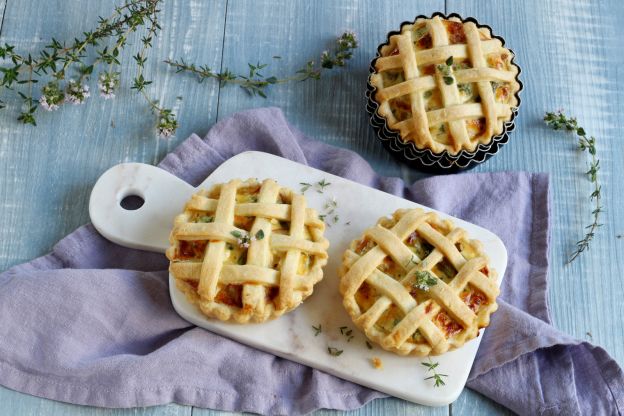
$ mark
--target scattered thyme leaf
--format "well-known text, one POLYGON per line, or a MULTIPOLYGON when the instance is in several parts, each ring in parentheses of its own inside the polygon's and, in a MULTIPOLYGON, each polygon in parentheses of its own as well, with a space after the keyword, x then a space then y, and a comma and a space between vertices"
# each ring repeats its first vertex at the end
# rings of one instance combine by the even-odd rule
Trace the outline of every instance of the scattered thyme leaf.
POLYGON ((576 118, 566 116, 562 110, 555 112, 547 112, 544 117, 544 122, 550 127, 555 130, 566 130, 575 133, 578 137, 578 144, 579 150, 588 152, 590 156, 589 170, 585 172, 593 186, 593 190, 589 198, 594 204, 592 212, 593 222, 584 228, 587 230, 583 238, 576 243, 576 248, 566 263, 570 263, 576 259, 582 252, 589 249, 590 242, 592 241, 598 228, 603 225, 600 222, 600 214, 604 211, 601 202, 602 197, 601 190, 601 186, 598 179, 598 172, 600 168, 595 144, 596 140, 593 136, 588 137, 583 127, 579 126, 576 118))
POLYGON ((373 348, 372 344, 368 341, 365 341, 366 345, 369 350, 372 350, 373 348))
POLYGON ((452 66, 453 64, 453 56, 449 56, 445 62, 447 66, 452 66))
POLYGON ((343 332, 349 328, 346 326, 342 326, 338 329, 340 329, 340 332, 343 336, 345 332, 343 332))
POLYGON ((243 236, 241 232, 237 230, 235 230, 230 233, 230 234, 236 238, 242 238, 243 236))
POLYGON ((434 387, 444 386, 445 384, 443 377, 449 377, 445 374, 438 373, 436 369, 439 365, 437 361, 435 363, 431 361, 431 357, 428 357, 429 362, 420 362, 423 366, 427 367, 427 371, 433 373, 433 375, 424 379, 427 380, 434 379, 434 387))
POLYGON ((322 328, 321 324, 318 324, 318 326, 312 326, 315 332, 314 336, 316 337, 317 336, 322 332, 322 328))
POLYGON ((327 183, 325 179, 321 179, 320 181, 315 184, 316 185, 316 189, 318 193, 323 193, 324 189, 330 185, 332 184, 328 182, 327 183))
POLYGON ((265 236, 264 232, 261 228, 255 235, 256 240, 262 240, 265 236))
POLYGON ((330 347, 328 345, 327 349, 329 354, 333 356, 339 356, 345 351, 341 350, 337 349, 338 348, 330 347))
POLYGON ((300 184, 301 186, 300 192, 303 194, 304 193, 311 187, 313 186, 312 184, 308 183, 301 182, 300 184))

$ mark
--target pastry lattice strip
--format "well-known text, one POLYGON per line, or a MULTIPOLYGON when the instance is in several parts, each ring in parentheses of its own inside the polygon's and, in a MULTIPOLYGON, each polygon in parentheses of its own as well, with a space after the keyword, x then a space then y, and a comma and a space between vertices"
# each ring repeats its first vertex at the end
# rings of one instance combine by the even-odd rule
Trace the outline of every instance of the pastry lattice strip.
POLYGON ((403 137, 414 137, 418 147, 442 151, 441 144, 434 141, 428 126, 444 123, 448 123, 453 141, 451 145, 452 150, 458 151, 463 147, 471 149, 475 147, 470 139, 464 121, 470 119, 485 118, 485 130, 480 136, 484 142, 502 130, 501 118, 509 119, 512 110, 510 105, 496 102, 490 82, 512 82, 517 74, 511 71, 488 68, 484 55, 504 49, 499 39, 481 40, 478 28, 473 22, 462 23, 467 44, 450 44, 447 32, 441 19, 437 16, 425 22, 431 35, 433 48, 420 51, 414 51, 413 31, 404 30, 402 34, 394 36, 399 54, 377 58, 376 69, 381 72, 397 69, 403 69, 405 81, 389 87, 381 86, 376 96, 381 105, 381 112, 392 120, 391 127, 399 130, 403 137), (419 66, 443 63, 450 55, 457 59, 469 59, 473 68, 454 71, 449 67, 449 73, 453 75, 456 81, 449 85, 444 82, 444 75, 438 71, 433 75, 424 75, 420 73, 419 66), (410 95, 412 117, 398 122, 390 110, 390 100, 405 95, 410 95), (458 85, 463 83, 476 83, 481 99, 480 103, 460 104, 458 85), (426 112, 423 93, 437 87, 441 93, 445 108, 426 112))
POLYGON ((373 339, 377 338, 384 347, 406 354, 411 352, 419 346, 405 342, 418 330, 430 345, 418 351, 418 355, 437 354, 447 351, 453 342, 463 343, 467 337, 474 337, 480 326, 486 326, 490 311, 485 308, 476 314, 460 299, 460 293, 469 284, 484 293, 489 303, 493 303, 499 291, 493 278, 485 276, 481 271, 487 264, 487 258, 481 256, 467 261, 454 244, 466 237, 465 230, 454 228, 446 237, 430 225, 436 214, 413 210, 404 215, 390 230, 378 225, 365 231, 364 235, 377 245, 362 256, 349 249, 345 254, 345 263, 349 270, 342 279, 341 284, 347 309, 358 310, 360 315, 354 321, 373 339), (413 285, 417 271, 430 272, 444 258, 448 259, 457 272, 449 284, 440 279, 427 292, 430 298, 418 304, 407 288, 413 285), (375 334, 374 325, 393 304, 401 310, 403 318, 390 333, 381 338, 375 334), (443 310, 462 326, 463 330, 451 339, 447 338, 445 333, 435 325, 432 318, 443 310), (414 230, 434 248, 426 258, 420 260, 404 242, 414 230), (356 293, 364 282, 375 288, 381 295, 363 314, 355 298, 356 293), (384 261, 387 255, 408 273, 400 280, 396 280, 376 268, 384 261))
POLYGON ((194 195, 185 208, 187 212, 178 217, 172 233, 174 245, 180 240, 208 241, 202 262, 171 262, 170 271, 180 281, 199 281, 197 289, 198 301, 202 310, 225 320, 231 315, 242 322, 248 319, 261 321, 265 315, 280 314, 301 302, 303 296, 310 293, 314 284, 322 278, 321 264, 311 267, 305 276, 297 275, 300 253, 326 259, 327 240, 322 237, 324 226, 313 209, 307 208, 304 196, 290 192, 291 204, 277 203, 282 188, 273 180, 265 180, 260 187, 257 202, 237 203, 237 189, 243 185, 240 180, 233 180, 221 186, 218 200, 199 194, 194 195), (238 235, 256 236, 261 231, 263 238, 250 240, 245 264, 223 264, 226 244, 237 245, 239 241, 238 235), (242 285, 242 307, 239 312, 233 307, 218 302, 219 285, 242 285), (214 213, 213 221, 208 223, 191 222, 188 212, 214 213), (289 221, 288 235, 273 233, 271 220, 289 221), (255 217, 249 231, 236 227, 234 223, 235 216, 255 217), (279 288, 274 305, 267 302, 267 288, 279 288), (275 254, 281 257, 277 262, 281 267, 276 271, 272 266, 275 254), (304 233, 307 226, 312 240, 304 239, 304 233))

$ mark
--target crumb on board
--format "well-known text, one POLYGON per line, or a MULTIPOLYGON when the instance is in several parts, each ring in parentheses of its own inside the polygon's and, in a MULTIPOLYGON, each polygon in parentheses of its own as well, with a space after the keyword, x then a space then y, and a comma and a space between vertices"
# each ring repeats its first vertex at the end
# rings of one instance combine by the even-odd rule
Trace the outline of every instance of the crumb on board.
POLYGON ((376 357, 373 357, 371 360, 372 364, 375 369, 381 369, 383 366, 383 364, 380 358, 376 357))

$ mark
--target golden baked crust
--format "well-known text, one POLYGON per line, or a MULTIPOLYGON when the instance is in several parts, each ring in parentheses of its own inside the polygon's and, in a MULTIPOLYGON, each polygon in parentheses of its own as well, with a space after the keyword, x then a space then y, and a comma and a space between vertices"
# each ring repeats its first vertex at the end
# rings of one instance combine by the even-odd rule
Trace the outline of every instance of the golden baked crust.
POLYGON ((442 219, 435 213, 417 209, 399 209, 390 218, 382 217, 376 225, 366 230, 361 238, 353 240, 343 256, 343 262, 339 270, 341 291, 344 306, 356 325, 372 340, 387 350, 403 355, 437 355, 460 347, 467 341, 476 337, 481 329, 489 324, 490 315, 497 309, 496 299, 499 293, 495 271, 490 268, 480 242, 468 239, 465 231, 442 219))
POLYGON ((323 237, 325 226, 314 209, 306 207, 306 198, 268 178, 261 183, 251 179, 244 182, 236 178, 225 184, 218 184, 207 190, 201 190, 188 201, 182 214, 176 217, 170 237, 171 245, 166 254, 170 261, 169 271, 175 278, 177 287, 208 317, 241 323, 265 321, 279 316, 295 308, 313 292, 313 286, 323 278, 322 268, 327 262, 328 240, 323 237))
POLYGON ((412 24, 402 26, 401 33, 390 37, 389 43, 381 48, 380 56, 375 62, 375 72, 370 77, 370 82, 377 90, 373 98, 379 103, 378 114, 386 119, 389 128, 398 131, 404 141, 411 141, 420 149, 430 149, 435 153, 446 151, 453 155, 465 150, 473 152, 479 143, 488 144, 493 137, 502 133, 505 122, 511 120, 513 108, 519 104, 516 95, 521 86, 516 79, 519 69, 512 61, 513 55, 487 28, 479 27, 472 22, 464 22, 456 17, 446 19, 436 16, 430 19, 420 17, 412 24))

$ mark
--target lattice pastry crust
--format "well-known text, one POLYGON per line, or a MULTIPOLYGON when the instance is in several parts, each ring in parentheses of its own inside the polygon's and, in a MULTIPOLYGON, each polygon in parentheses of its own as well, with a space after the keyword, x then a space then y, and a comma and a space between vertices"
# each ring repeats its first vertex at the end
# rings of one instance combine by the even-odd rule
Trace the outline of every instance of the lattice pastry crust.
POLYGON ((480 143, 488 143, 503 131, 503 124, 511 119, 513 108, 518 105, 517 95, 521 85, 516 80, 519 69, 512 61, 513 55, 498 38, 493 38, 490 30, 456 18, 444 19, 436 16, 430 19, 419 18, 412 24, 402 26, 401 33, 390 37, 389 43, 381 48, 380 56, 375 63, 375 73, 371 74, 370 83, 378 89, 374 98, 379 104, 378 113, 387 120, 389 128, 398 131, 405 142, 413 141, 418 149, 430 149, 435 153, 446 151, 455 155, 463 149, 473 152, 480 143))
POLYGON ((328 240, 323 237, 325 226, 314 209, 306 207, 306 198, 268 179, 260 183, 252 179, 245 181, 235 179, 225 184, 218 184, 208 190, 201 190, 188 201, 182 214, 176 217, 170 237, 171 246, 166 253, 170 261, 169 271, 175 278, 177 286, 206 316, 240 323, 265 321, 279 316, 295 308, 313 292, 313 286, 323 278, 322 268, 327 262, 328 240))
POLYGON ((478 335, 480 329, 489 325, 490 316, 497 308, 496 299, 499 293, 496 273, 489 266, 480 242, 468 239, 464 229, 454 227, 450 221, 441 219, 436 213, 415 209, 399 209, 390 217, 382 217, 374 227, 367 229, 361 238, 354 240, 344 254, 340 272, 340 291, 343 297, 343 304, 355 323, 369 338, 387 350, 403 355, 436 355, 461 347, 464 343, 478 335))

